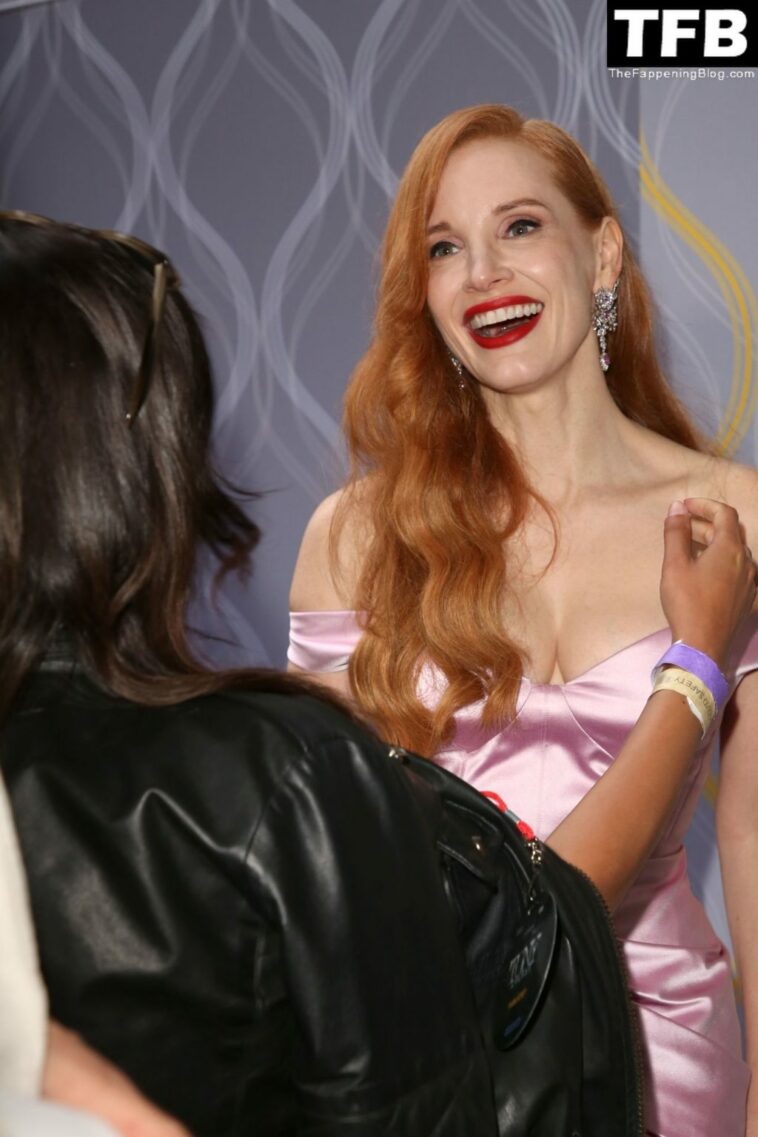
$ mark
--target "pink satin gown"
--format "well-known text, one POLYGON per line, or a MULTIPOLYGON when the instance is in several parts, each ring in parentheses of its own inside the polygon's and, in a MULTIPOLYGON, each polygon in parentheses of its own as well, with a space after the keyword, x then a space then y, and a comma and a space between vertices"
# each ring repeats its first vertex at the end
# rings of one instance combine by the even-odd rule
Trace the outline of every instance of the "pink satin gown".
MULTIPOLYGON (((683 840, 706 778, 716 732, 715 726, 704 741, 667 829, 615 915, 616 929, 625 953, 633 996, 639 1012, 648 1076, 647 1129, 654 1137, 744 1137, 749 1070, 741 1057, 741 1043, 728 954, 690 888, 683 840)), ((436 756, 438 762, 482 791, 494 791, 543 838, 548 836, 611 764, 641 712, 649 693, 651 668, 672 640, 668 627, 627 646, 564 685, 541 685, 522 679, 515 720, 505 728, 483 729, 478 703, 458 713, 453 741, 436 756)), ((362 632, 353 612, 292 612, 289 657, 294 665, 314 673, 344 670, 362 632)), ((733 688, 749 670, 758 669, 758 624, 752 623, 734 650, 733 688)), ((444 679, 429 666, 422 673, 420 695, 433 703, 444 679)))

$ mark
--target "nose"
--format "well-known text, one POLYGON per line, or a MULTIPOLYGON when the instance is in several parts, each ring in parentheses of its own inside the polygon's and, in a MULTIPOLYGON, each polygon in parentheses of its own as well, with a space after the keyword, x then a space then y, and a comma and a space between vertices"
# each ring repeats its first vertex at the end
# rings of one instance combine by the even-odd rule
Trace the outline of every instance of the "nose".
POLYGON ((496 246, 484 242, 481 246, 469 251, 468 270, 466 287, 472 291, 483 292, 489 291, 497 283, 511 280, 514 274, 508 262, 507 253, 501 242, 496 246))

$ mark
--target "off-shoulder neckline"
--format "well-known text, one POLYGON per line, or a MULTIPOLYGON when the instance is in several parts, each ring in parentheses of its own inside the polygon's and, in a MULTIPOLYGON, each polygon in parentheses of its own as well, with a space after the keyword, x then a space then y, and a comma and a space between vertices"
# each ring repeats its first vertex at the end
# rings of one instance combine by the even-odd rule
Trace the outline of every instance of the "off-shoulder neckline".
MULTIPOLYGON (((562 690, 589 678, 595 673, 614 661, 620 656, 656 638, 666 634, 670 637, 671 633, 668 625, 653 631, 623 646, 563 683, 539 683, 524 675, 522 681, 531 688, 537 690, 547 690, 551 689, 562 690)), ((305 611, 293 612, 290 615, 324 617, 355 618, 358 614, 353 610, 337 610, 305 611)), ((359 627, 356 619, 356 627, 359 627)))

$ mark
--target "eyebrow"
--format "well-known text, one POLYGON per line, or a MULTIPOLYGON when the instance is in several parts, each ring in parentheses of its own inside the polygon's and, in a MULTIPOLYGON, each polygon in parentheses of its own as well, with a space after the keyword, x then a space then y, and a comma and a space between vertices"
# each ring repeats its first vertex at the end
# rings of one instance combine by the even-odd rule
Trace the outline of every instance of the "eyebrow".
MULTIPOLYGON (((538 206, 542 208, 547 209, 544 203, 537 199, 529 198, 520 198, 512 201, 502 203, 496 206, 492 211, 492 216, 497 216, 523 206, 538 206)), ((446 221, 441 221, 427 228, 427 236, 451 229, 453 227, 446 221)))

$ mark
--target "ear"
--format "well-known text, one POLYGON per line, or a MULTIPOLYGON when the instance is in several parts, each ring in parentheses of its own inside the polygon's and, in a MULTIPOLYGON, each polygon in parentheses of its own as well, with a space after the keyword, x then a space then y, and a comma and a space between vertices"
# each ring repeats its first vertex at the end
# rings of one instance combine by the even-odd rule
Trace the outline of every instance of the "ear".
POLYGON ((605 217, 601 223, 596 233, 596 272, 593 292, 599 288, 611 288, 621 273, 623 261, 623 236, 620 226, 613 217, 605 217))

